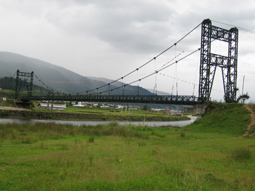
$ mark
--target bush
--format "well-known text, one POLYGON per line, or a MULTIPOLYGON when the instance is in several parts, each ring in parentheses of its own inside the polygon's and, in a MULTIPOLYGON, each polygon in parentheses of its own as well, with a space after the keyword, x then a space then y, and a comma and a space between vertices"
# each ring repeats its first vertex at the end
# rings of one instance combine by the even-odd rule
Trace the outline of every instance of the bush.
POLYGON ((247 160, 251 158, 251 151, 249 149, 245 148, 239 148, 235 149, 233 152, 232 150, 231 156, 233 159, 238 160, 247 160))
POLYGON ((0 116, 9 116, 9 111, 8 110, 4 110, 0 112, 0 116))

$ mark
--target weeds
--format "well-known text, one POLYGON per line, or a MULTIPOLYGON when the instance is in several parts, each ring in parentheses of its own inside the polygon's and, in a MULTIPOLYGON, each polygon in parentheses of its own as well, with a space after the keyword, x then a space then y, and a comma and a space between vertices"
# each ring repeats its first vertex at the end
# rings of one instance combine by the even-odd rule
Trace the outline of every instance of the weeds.
POLYGON ((24 137, 21 142, 22 143, 27 144, 31 144, 32 142, 29 137, 24 137))
POLYGON ((121 162, 121 158, 120 160, 118 156, 116 156, 115 159, 115 161, 117 164, 121 162))
POLYGON ((93 164, 94 159, 94 155, 89 155, 88 160, 89 158, 89 166, 92 166, 93 164))
POLYGON ((89 142, 90 143, 94 143, 94 137, 93 136, 89 137, 88 143, 89 142))
POLYGON ((251 153, 250 149, 244 148, 239 148, 235 149, 233 152, 232 150, 231 157, 233 159, 239 161, 247 160, 251 159, 251 153))
POLYGON ((226 183, 225 182, 223 179, 216 178, 216 177, 215 175, 211 173, 207 173, 206 175, 205 173, 204 179, 212 185, 214 186, 216 185, 221 187, 225 186, 226 183))
POLYGON ((181 137, 185 137, 185 132, 183 130, 181 133, 181 137))
POLYGON ((57 145, 60 147, 60 150, 68 150, 68 145, 64 143, 60 144, 57 145))
POLYGON ((144 142, 138 142, 138 146, 146 146, 146 143, 144 142))

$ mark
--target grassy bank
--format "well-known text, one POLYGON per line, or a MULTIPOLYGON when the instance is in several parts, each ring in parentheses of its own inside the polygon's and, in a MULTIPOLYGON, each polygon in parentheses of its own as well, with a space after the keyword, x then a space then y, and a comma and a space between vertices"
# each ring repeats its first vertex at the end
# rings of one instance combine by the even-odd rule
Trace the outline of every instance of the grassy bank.
POLYGON ((21 125, 9 124, 0 125, 0 190, 254 190, 255 186, 255 158, 254 154, 255 148, 254 138, 239 137, 249 122, 249 115, 242 105, 212 105, 208 112, 198 122, 183 129, 167 127, 156 128, 128 126, 120 127, 115 123, 105 126, 99 125, 94 127, 48 124, 25 124, 21 125), (221 110, 227 115, 218 115, 221 110))
POLYGON ((207 108, 208 112, 205 113, 202 118, 198 120, 193 124, 187 127, 186 130, 191 130, 194 132, 214 133, 223 134, 228 134, 231 136, 237 136, 243 134, 245 131, 247 126, 250 122, 251 121, 249 113, 251 113, 241 104, 231 104, 217 103, 213 103, 207 108))

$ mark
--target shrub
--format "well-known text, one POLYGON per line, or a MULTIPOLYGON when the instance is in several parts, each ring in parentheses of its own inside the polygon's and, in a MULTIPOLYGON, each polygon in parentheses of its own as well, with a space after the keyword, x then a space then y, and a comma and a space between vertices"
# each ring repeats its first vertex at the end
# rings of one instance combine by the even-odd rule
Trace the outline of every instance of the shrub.
POLYGON ((0 116, 9 116, 9 111, 8 110, 4 110, 0 112, 0 116))

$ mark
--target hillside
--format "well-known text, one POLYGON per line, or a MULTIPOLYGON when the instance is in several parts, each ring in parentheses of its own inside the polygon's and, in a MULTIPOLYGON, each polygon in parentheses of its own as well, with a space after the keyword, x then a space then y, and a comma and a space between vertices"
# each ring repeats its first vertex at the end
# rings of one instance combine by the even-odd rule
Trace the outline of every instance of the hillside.
POLYGON ((185 126, 185 130, 191 130, 194 132, 214 133, 223 134, 227 134, 237 136, 239 136, 245 133, 246 129, 249 124, 251 120, 249 114, 250 112, 245 108, 243 104, 239 104, 235 103, 231 104, 221 103, 212 103, 207 109, 205 113, 202 117, 194 123, 186 127, 185 126))
MULTIPOLYGON (((14 98, 15 91, 16 79, 12 77, 3 77, 5 78, 0 78, 0 88, 1 88, 0 92, 0 96, 3 97, 14 98)), ((44 88, 40 86, 36 85, 34 85, 33 88, 33 95, 45 95, 47 90, 47 89, 44 88)), ((20 90, 20 93, 24 92, 24 95, 27 95, 27 88, 24 86, 22 86, 20 90)))
MULTIPOLYGON (((15 74, 18 69, 23 72, 29 72, 34 71, 36 76, 34 79, 34 84, 42 86, 42 83, 37 79, 39 79, 47 86, 57 91, 65 93, 72 93, 85 92, 88 90, 94 89, 98 87, 102 86, 107 83, 103 81, 98 81, 96 82, 86 77, 80 75, 64 68, 48 63, 37 59, 31 58, 17 54, 8 52, 0 52, 0 64, 1 68, 0 73, 0 78, 7 77, 15 77, 15 74)), ((131 86, 126 89, 125 93, 131 95, 136 93, 137 87, 135 86, 131 86)), ((140 93, 147 95, 152 94, 145 89, 140 88, 140 93)), ((119 89, 119 90, 112 92, 112 94, 121 94, 123 90, 119 89)), ((100 90, 104 91, 108 90, 108 86, 100 90)), ((111 88, 115 88, 117 86, 111 86, 111 88)))

